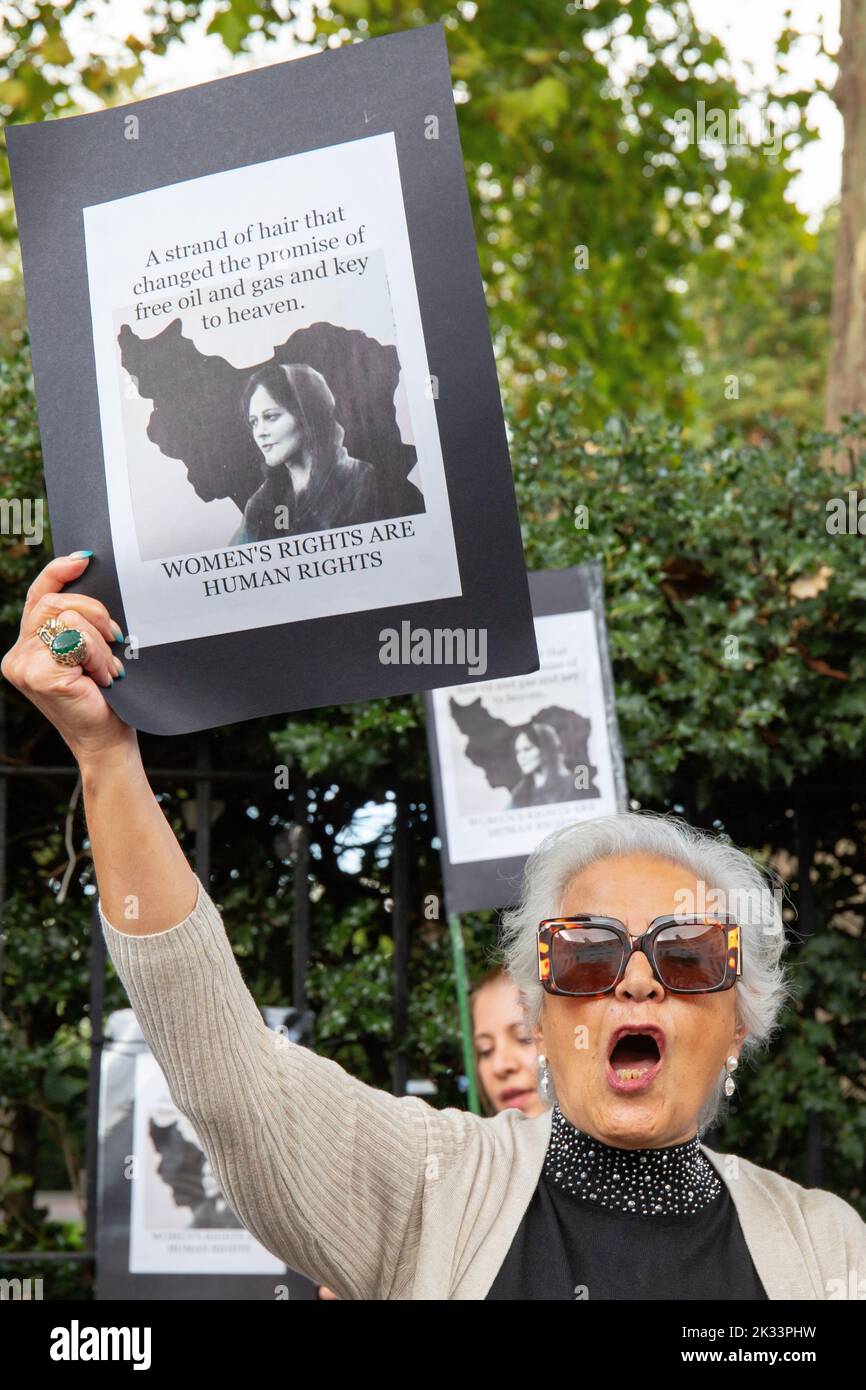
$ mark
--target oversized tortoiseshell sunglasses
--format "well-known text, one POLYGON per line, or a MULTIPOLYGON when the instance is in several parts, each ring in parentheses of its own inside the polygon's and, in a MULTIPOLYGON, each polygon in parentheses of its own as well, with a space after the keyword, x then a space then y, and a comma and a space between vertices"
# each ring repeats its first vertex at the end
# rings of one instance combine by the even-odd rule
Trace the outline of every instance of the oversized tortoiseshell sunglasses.
POLYGON ((683 995, 729 990, 742 975, 739 921, 733 917, 677 914, 656 917, 642 934, 633 935, 619 919, 583 914, 543 920, 538 927, 538 978, 548 993, 575 997, 604 995, 613 991, 625 974, 632 951, 644 951, 655 978, 668 990, 683 995))

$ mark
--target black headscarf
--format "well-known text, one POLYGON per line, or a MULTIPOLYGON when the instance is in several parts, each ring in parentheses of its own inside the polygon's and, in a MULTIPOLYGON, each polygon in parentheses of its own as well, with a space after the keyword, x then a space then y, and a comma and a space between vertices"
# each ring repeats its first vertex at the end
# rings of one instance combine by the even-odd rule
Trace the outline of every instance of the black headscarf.
POLYGON ((249 530, 261 536, 272 535, 277 506, 287 507, 288 532, 328 528, 340 524, 346 500, 340 496, 341 484, 350 472, 351 458, 343 443, 345 430, 336 418, 334 397, 322 373, 303 363, 272 363, 254 373, 248 382, 243 397, 244 417, 248 418, 249 401, 260 385, 280 404, 290 411, 300 423, 305 448, 312 458, 310 477, 305 489, 296 495, 288 466, 270 466, 262 459, 263 483, 250 499, 245 512, 245 521, 249 530))

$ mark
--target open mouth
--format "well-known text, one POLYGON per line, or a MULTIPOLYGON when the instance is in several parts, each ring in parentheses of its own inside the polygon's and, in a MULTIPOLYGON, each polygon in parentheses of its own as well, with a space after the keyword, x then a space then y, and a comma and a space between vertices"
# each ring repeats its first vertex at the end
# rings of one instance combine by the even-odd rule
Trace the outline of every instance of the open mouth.
POLYGON ((617 1042, 609 1057, 609 1069, 618 1083, 623 1084, 640 1082, 651 1077, 661 1064, 661 1054, 658 1042, 653 1034, 636 1032, 622 1035, 617 1042))

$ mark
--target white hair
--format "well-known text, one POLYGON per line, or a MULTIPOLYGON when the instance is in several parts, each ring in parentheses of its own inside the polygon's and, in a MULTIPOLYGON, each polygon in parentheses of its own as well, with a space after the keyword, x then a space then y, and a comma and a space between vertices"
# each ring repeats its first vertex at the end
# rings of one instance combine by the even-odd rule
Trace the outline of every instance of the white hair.
MULTIPOLYGON (((734 987, 737 1023, 747 1026, 739 1054, 742 1065, 767 1045, 778 1029, 778 1016, 791 991, 781 959, 786 944, 781 905, 784 889, 780 881, 737 847, 671 816, 644 811, 617 814, 568 825, 545 837, 526 860, 520 900, 502 915, 497 955, 522 993, 531 1026, 539 1023, 544 995, 537 968, 537 927, 543 919, 562 915, 564 898, 572 877, 589 865, 606 858, 631 854, 652 855, 685 867, 694 875, 708 905, 681 909, 736 915, 740 924, 742 975, 734 987)), ((725 1072, 721 1071, 699 1114, 697 1128, 701 1134, 715 1122, 723 1108, 725 1072)))

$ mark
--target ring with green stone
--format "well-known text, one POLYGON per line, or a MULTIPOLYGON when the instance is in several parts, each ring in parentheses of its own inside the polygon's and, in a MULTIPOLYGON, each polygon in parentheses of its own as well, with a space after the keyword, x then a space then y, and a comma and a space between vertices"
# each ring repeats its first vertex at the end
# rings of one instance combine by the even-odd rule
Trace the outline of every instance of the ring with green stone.
POLYGON ((78 629, 66 627, 60 620, 51 618, 38 629, 37 634, 48 647, 52 656, 57 662, 67 665, 83 664, 87 654, 87 645, 84 636, 78 629))

